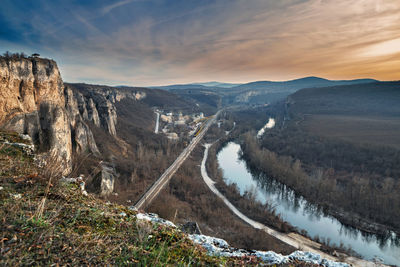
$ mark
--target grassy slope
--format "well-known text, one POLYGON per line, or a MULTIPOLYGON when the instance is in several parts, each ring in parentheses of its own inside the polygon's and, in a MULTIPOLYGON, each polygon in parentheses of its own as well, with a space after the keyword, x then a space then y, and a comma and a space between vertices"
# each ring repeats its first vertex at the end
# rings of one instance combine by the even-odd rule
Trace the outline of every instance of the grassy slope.
MULTIPOLYGON (((256 258, 226 258, 210 256, 206 254, 205 250, 191 242, 184 233, 178 230, 136 219, 136 213, 123 206, 102 201, 91 195, 87 196, 82 195, 78 185, 58 182, 49 170, 53 165, 42 169, 35 166, 33 157, 26 154, 20 148, 0 143, 0 241, 1 250, 0 265, 14 266, 25 265, 138 265, 146 266, 187 265, 215 266, 232 265, 240 266, 261 264, 256 258)), ((17 135, 1 132, 0 136, 14 142, 22 142, 17 135)), ((296 262, 284 266, 313 266, 310 264, 296 262)))
POLYGON ((204 251, 193 245, 184 234, 176 230, 135 220, 135 212, 129 210, 124 206, 108 204, 92 196, 86 197, 81 194, 77 185, 54 182, 46 194, 47 183, 43 171, 33 166, 33 159, 25 154, 21 149, 7 145, 1 145, 0 156, 1 167, 0 172, 0 206, 1 250, 0 265, 7 265, 11 266, 36 264, 43 265, 49 265, 53 263, 77 265, 86 264, 149 264, 161 265, 168 264, 190 264, 217 265, 226 263, 225 259, 207 256, 204 251), (46 199, 43 214, 38 213, 42 199, 46 199), (122 216, 122 211, 127 216, 122 216))

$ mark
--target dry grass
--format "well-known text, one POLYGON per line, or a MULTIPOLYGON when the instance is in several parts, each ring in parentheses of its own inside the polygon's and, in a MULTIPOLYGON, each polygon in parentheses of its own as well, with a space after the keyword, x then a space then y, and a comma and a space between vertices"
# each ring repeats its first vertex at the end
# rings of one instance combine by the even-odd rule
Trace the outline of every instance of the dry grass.
POLYGON ((205 250, 195 245, 180 231, 160 225, 153 224, 135 219, 136 212, 130 210, 124 206, 107 203, 91 195, 83 196, 78 185, 61 183, 57 181, 60 176, 60 169, 55 160, 49 160, 46 166, 42 168, 34 168, 25 162, 33 163, 33 158, 18 151, 11 150, 6 146, 0 146, 0 162, 4 165, 8 163, 13 165, 12 172, 0 172, 0 266, 26 266, 36 265, 41 266, 112 265, 163 266, 187 266, 192 265, 209 266, 256 265, 260 263, 256 258, 225 258, 208 256, 205 250), (29 174, 29 170, 35 172, 29 174))
POLYGON ((42 179, 36 178, 16 183, 13 178, 1 177, 0 204, 0 244, 1 250, 0 265, 5 266, 34 265, 141 265, 191 265, 195 264, 208 265, 218 265, 226 260, 207 256, 204 251, 195 246, 181 232, 168 228, 136 220, 135 213, 123 206, 108 204, 92 196, 84 197, 77 185, 56 183, 50 186, 42 179))

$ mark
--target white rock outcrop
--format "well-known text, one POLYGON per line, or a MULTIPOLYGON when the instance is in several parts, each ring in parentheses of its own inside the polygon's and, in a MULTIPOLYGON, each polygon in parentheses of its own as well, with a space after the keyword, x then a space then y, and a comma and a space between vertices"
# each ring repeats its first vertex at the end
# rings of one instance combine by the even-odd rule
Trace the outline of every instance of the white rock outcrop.
POLYGON ((67 113, 65 109, 64 87, 59 70, 56 63, 52 60, 37 58, 33 58, 11 59, 0 57, 0 124, 6 129, 30 135, 37 146, 39 152, 49 152, 57 157, 64 168, 64 173, 70 172, 72 164, 72 149, 71 130, 69 126, 67 113))

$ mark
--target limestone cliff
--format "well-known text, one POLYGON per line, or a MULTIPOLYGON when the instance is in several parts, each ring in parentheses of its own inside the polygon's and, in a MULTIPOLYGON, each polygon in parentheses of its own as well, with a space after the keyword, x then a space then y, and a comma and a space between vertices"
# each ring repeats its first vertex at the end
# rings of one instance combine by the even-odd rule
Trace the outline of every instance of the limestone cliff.
POLYGON ((102 86, 83 84, 66 84, 66 95, 73 95, 77 100, 78 109, 81 116, 84 120, 90 121, 95 125, 104 129, 112 136, 117 136, 116 128, 117 118, 117 113, 115 104, 123 99, 128 98, 137 101, 146 97, 146 93, 138 90, 125 90, 106 86, 102 86))
POLYGON ((65 166, 65 173, 71 172, 72 150, 71 130, 69 126, 67 113, 65 109, 64 87, 57 64, 52 60, 36 58, 8 59, 0 56, 0 125, 9 130, 13 130, 22 133, 29 134, 40 152, 50 152, 57 156, 65 166))
MULTIPOLYGON (((88 112, 86 108, 82 103, 86 103, 83 95, 77 92, 73 92, 69 87, 65 87, 65 105, 69 119, 70 126, 71 130, 71 136, 73 143, 73 148, 76 153, 90 152, 98 156, 99 152, 92 133, 89 127, 85 121, 89 120, 88 112)), ((96 126, 100 126, 99 124, 98 113, 93 104, 90 110, 92 114, 91 119, 96 126)), ((92 103, 94 101, 88 101, 92 103)))
POLYGON ((142 90, 131 88, 127 89, 81 84, 64 84, 56 63, 52 60, 33 57, 27 58, 0 57, 0 127, 31 136, 37 151, 45 155, 50 153, 56 156, 63 165, 65 176, 71 172, 73 163, 73 156, 82 153, 90 153, 104 161, 100 168, 101 188, 101 193, 108 194, 112 192, 114 179, 117 175, 115 171, 107 165, 107 161, 112 161, 112 157, 105 159, 99 150, 92 132, 93 126, 108 134, 115 139, 117 143, 121 143, 121 149, 125 148, 124 141, 119 138, 116 130, 117 118, 116 103, 126 98, 136 101, 146 98, 146 93, 142 90))

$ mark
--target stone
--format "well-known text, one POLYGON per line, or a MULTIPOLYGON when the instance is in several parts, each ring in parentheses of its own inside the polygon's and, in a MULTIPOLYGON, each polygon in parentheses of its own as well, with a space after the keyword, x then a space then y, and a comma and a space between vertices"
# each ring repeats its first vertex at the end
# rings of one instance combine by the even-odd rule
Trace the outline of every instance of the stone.
POLYGON ((198 222, 188 222, 184 224, 179 228, 182 230, 182 231, 188 234, 193 234, 202 235, 202 233, 198 224, 196 223, 198 222))
POLYGON ((59 70, 56 63, 52 60, 38 58, 20 59, 7 59, 0 56, 0 124, 7 130, 15 131, 24 134, 29 134, 32 138, 34 143, 37 147, 39 152, 48 152, 54 155, 63 167, 65 174, 70 172, 72 168, 72 152, 71 131, 68 122, 67 112, 65 109, 64 87, 59 70))
POLYGON ((94 123, 97 127, 100 127, 100 120, 98 112, 95 104, 92 98, 89 98, 89 104, 88 115, 88 119, 94 123))
POLYGON ((101 166, 102 169, 100 173, 101 182, 100 183, 100 195, 103 196, 107 196, 113 193, 114 188, 115 176, 116 176, 114 168, 111 167, 106 165, 105 163, 102 163, 101 166))

